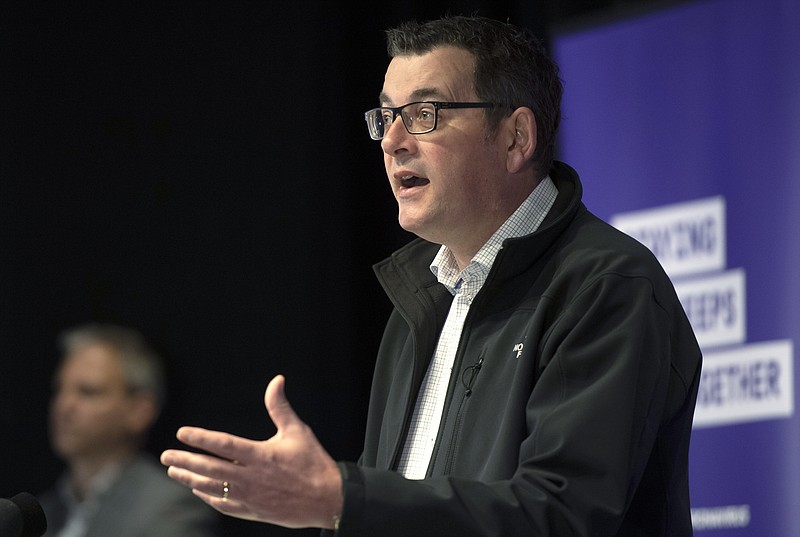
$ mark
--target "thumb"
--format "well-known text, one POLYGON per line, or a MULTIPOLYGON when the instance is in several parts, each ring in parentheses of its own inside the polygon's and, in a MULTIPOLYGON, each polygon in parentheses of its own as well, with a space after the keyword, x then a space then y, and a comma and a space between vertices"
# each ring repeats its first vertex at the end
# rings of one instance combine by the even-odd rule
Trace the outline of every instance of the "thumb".
POLYGON ((300 421, 299 417, 295 413, 285 395, 285 377, 282 375, 277 375, 271 380, 266 389, 265 394, 265 405, 271 419, 279 431, 288 427, 300 421))

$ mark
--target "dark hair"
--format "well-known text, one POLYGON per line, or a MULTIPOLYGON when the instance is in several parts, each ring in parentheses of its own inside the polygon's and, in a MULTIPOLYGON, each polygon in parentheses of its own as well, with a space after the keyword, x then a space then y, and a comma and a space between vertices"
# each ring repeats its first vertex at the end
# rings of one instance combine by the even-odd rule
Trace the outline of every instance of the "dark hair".
MULTIPOLYGON (((537 147, 532 159, 541 176, 548 172, 553 160, 556 134, 560 120, 560 107, 562 84, 557 66, 547 53, 543 44, 530 30, 489 18, 474 16, 449 16, 421 23, 410 21, 386 31, 388 53, 390 57, 423 54, 444 46, 456 46, 469 52, 475 57, 474 85, 477 96, 481 100, 518 107, 528 107, 534 112, 537 128, 537 147)), ((491 133, 495 132, 500 121, 509 114, 509 108, 492 108, 487 113, 487 122, 491 133)))

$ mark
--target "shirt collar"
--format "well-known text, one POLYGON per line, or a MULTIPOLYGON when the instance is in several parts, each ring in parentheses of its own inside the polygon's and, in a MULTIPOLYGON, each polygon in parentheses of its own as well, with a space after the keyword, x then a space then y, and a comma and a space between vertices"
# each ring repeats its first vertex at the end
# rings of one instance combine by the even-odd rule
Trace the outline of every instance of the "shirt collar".
MULTIPOLYGON (((101 495, 108 490, 122 471, 122 465, 113 465, 106 468, 92 478, 87 496, 83 502, 93 502, 101 495)), ((61 496, 67 505, 74 506, 81 503, 75 495, 70 481, 67 475, 64 475, 60 481, 58 487, 61 496)))

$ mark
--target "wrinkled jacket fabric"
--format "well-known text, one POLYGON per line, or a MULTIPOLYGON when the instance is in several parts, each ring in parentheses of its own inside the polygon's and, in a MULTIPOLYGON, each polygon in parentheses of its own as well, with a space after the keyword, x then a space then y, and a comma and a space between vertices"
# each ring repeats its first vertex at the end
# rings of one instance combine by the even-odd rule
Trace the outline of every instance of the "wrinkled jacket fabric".
POLYGON ((420 387, 453 298, 428 269, 439 247, 417 238, 374 268, 394 307, 383 336, 374 372, 364 449, 358 464, 340 463, 345 501, 339 531, 340 536, 539 536, 688 536, 692 534, 688 490, 688 449, 701 363, 697 342, 669 279, 648 249, 591 214, 581 202, 582 188, 576 172, 558 161, 550 172, 560 194, 541 227, 532 235, 506 240, 468 314, 455 361, 438 436, 426 479, 410 481, 391 471, 396 468, 420 387))

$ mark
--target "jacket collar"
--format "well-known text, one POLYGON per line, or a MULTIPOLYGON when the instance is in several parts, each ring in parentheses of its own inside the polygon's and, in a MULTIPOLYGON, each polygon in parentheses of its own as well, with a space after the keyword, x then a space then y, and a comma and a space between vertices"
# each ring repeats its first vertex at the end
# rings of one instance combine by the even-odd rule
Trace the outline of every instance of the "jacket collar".
MULTIPOLYGON (((496 259, 489 277, 502 275, 502 279, 518 274, 537 261, 561 234, 579 212, 585 210, 582 201, 582 187, 577 172, 565 163, 555 161, 549 173, 559 192, 555 202, 537 231, 525 236, 507 239, 496 259)), ((417 238, 399 249, 389 257, 373 266, 377 277, 390 299, 398 306, 403 299, 411 299, 418 291, 426 289, 431 290, 440 286, 428 267, 439 250, 439 245, 417 238)))

